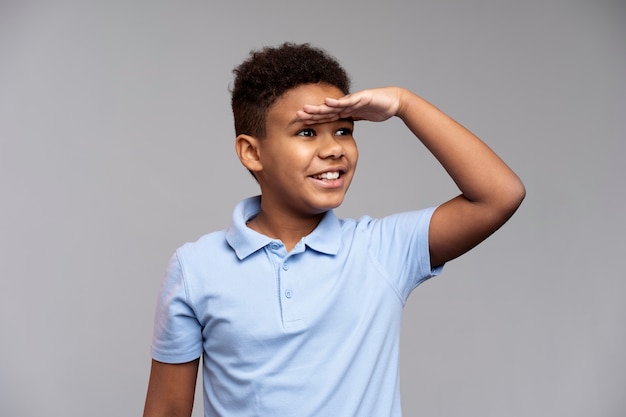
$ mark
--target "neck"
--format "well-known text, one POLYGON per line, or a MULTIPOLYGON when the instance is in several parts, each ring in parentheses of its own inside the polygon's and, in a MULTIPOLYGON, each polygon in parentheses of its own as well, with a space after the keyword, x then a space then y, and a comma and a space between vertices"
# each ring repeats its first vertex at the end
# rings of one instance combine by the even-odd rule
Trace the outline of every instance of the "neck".
POLYGON ((272 238, 281 240, 289 252, 304 236, 312 232, 321 220, 324 214, 320 214, 308 217, 292 217, 285 215, 269 215, 262 208, 258 215, 247 223, 248 227, 256 231, 272 238))

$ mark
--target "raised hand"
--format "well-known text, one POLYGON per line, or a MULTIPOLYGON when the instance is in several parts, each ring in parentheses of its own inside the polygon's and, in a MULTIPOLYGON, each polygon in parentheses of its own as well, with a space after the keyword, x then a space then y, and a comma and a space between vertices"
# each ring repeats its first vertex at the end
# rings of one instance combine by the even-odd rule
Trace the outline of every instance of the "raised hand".
POLYGON ((350 118, 354 120, 365 120, 378 122, 386 120, 399 114, 402 98, 403 89, 396 87, 384 87, 386 88, 369 89, 360 91, 337 99, 331 98, 326 98, 324 103, 319 105, 305 105, 302 110, 297 112, 298 118, 307 124, 323 123, 335 121, 342 118, 350 118))

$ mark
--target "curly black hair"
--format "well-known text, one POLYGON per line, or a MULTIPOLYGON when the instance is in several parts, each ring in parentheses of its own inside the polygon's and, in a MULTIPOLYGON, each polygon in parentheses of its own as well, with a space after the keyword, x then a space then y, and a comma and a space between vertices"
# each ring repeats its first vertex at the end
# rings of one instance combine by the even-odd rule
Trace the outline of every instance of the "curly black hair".
POLYGON ((274 102, 287 91, 302 84, 324 83, 337 87, 345 94, 349 94, 350 80, 346 72, 336 59, 320 48, 314 47, 307 43, 303 44, 296 44, 287 42, 277 47, 265 47, 260 50, 250 52, 250 57, 233 70, 235 77, 233 86, 231 103, 234 117, 236 135, 245 134, 260 137, 265 137, 265 123, 267 112, 274 102))

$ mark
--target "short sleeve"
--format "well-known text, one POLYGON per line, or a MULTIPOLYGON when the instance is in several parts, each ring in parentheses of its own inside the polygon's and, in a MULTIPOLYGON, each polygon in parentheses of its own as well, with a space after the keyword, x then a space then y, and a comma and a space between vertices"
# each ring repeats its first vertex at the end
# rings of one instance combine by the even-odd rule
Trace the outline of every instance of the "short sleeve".
POLYGON ((428 239, 429 224, 436 207, 421 210, 394 214, 377 220, 372 226, 372 240, 370 246, 370 252, 380 264, 392 283, 406 300, 413 289, 426 280, 439 274, 444 266, 438 266, 434 269, 430 264, 430 255, 428 239))
POLYGON ((202 329, 190 304, 183 270, 177 253, 171 259, 168 266, 166 276, 162 284, 158 298, 155 316, 153 337, 151 353, 153 358, 158 361, 168 363, 182 363, 191 361, 201 356, 202 352, 202 329))

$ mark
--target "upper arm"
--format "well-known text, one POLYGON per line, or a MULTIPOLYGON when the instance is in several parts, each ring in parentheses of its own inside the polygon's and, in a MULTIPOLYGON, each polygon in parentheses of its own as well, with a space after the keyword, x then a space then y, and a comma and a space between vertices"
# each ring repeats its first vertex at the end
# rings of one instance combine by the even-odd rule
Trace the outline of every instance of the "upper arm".
POLYGON ((517 199, 512 199, 508 205, 494 206, 487 203, 473 202, 469 200, 463 195, 459 195, 438 207, 433 214, 429 228, 429 245, 431 265, 438 266, 463 254, 477 245, 501 227, 513 214, 518 207, 522 197, 517 199))
POLYGON ((193 405, 199 363, 200 358, 190 362, 179 364, 169 364, 153 360, 151 370, 143 417, 172 416, 183 416, 187 417, 191 416, 193 405))

